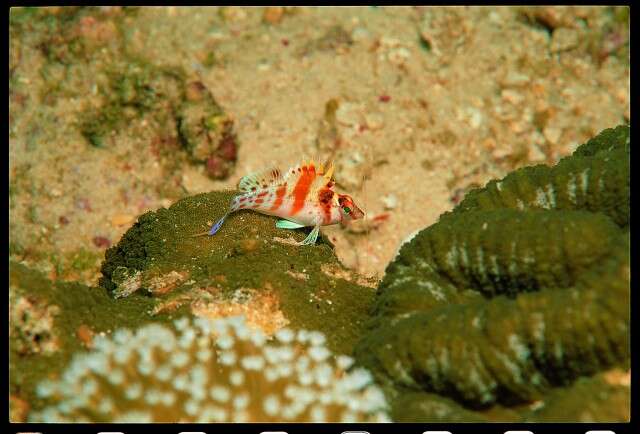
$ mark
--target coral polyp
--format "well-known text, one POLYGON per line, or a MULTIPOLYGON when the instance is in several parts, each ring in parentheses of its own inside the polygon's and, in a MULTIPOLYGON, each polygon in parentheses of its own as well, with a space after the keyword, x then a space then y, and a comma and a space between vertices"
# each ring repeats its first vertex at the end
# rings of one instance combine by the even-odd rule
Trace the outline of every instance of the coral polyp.
POLYGON ((353 360, 346 356, 335 356, 324 346, 325 336, 319 332, 302 330, 280 329, 272 339, 259 331, 248 328, 243 317, 233 317, 220 320, 182 318, 174 322, 177 333, 168 327, 154 323, 132 331, 125 329, 116 330, 111 337, 96 337, 94 351, 76 355, 60 378, 41 382, 36 391, 40 397, 52 400, 51 406, 29 416, 32 422, 281 422, 285 421, 314 422, 387 421, 386 402, 383 393, 372 382, 372 375, 363 368, 352 367, 353 360))

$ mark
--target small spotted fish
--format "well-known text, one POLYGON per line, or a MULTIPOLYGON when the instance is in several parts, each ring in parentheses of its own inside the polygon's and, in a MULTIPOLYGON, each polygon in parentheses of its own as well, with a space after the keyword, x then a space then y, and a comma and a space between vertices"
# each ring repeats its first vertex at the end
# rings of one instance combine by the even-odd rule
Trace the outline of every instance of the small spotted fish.
POLYGON ((276 223, 276 228, 291 229, 312 226, 313 230, 299 245, 316 244, 320 226, 336 224, 351 220, 356 220, 364 217, 364 212, 357 207, 349 195, 333 192, 335 183, 332 178, 334 167, 330 163, 326 169, 321 163, 317 168, 312 160, 307 163, 304 162, 290 169, 283 175, 279 169, 272 168, 247 175, 241 179, 238 186, 240 193, 232 199, 230 210, 209 230, 208 235, 214 235, 219 229, 228 215, 240 209, 252 209, 263 214, 281 217, 276 223))

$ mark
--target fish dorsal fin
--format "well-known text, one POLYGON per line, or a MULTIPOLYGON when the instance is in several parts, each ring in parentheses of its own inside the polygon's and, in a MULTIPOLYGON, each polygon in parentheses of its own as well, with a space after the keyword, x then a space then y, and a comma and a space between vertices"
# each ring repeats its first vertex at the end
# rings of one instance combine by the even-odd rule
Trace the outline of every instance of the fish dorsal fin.
POLYGON ((305 158, 298 164, 290 168, 287 174, 288 175, 294 174, 300 171, 298 169, 313 167, 316 174, 324 177, 327 181, 331 180, 334 169, 333 164, 329 159, 322 164, 322 159, 316 157, 314 158, 305 158))
POLYGON ((332 182, 332 178, 334 171, 334 166, 333 164, 330 160, 328 163, 327 161, 326 169, 322 171, 324 172, 322 174, 324 178, 327 183, 328 184, 332 182))
POLYGON ((282 181, 281 171, 277 168, 269 168, 267 169, 258 171, 244 176, 239 182, 238 187, 241 192, 249 192, 267 188, 271 186, 280 184, 282 181))

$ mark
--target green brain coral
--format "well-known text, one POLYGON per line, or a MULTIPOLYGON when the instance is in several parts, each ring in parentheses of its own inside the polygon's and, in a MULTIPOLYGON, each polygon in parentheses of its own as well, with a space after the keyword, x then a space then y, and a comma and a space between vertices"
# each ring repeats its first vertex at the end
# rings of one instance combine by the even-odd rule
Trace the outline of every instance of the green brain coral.
MULTIPOLYGON (((564 412, 559 408, 567 403, 565 387, 601 387, 589 377, 617 367, 627 369, 629 357, 629 127, 623 126, 603 132, 552 167, 538 166, 521 169, 468 194, 460 205, 404 244, 380 284, 369 329, 355 349, 358 362, 371 370, 394 398, 394 420, 442 421, 444 413, 456 419, 486 419, 485 413, 494 408, 514 409, 522 420, 575 420, 576 411, 564 412), (540 402, 545 411, 523 411, 521 407, 540 402), (415 396, 415 404, 408 405, 407 396, 415 396)), ((590 415, 597 419, 599 404, 603 414, 624 414, 610 410, 606 401, 592 401, 590 415)))
POLYGON ((581 146, 571 156, 563 158, 554 168, 540 165, 518 169, 503 179, 489 182, 486 187, 470 192, 453 212, 458 213, 472 210, 509 208, 521 210, 530 209, 583 210, 605 214, 621 227, 629 224, 629 212, 630 164, 629 160, 630 144, 630 127, 620 126, 614 129, 608 129, 581 146))

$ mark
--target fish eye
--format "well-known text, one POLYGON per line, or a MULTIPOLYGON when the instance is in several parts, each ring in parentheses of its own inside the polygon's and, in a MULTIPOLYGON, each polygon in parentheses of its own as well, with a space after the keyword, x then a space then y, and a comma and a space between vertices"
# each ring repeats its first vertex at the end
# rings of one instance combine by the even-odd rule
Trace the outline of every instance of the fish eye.
POLYGON ((351 210, 350 209, 350 208, 345 206, 344 208, 343 206, 343 212, 344 210, 345 214, 349 214, 351 210))

